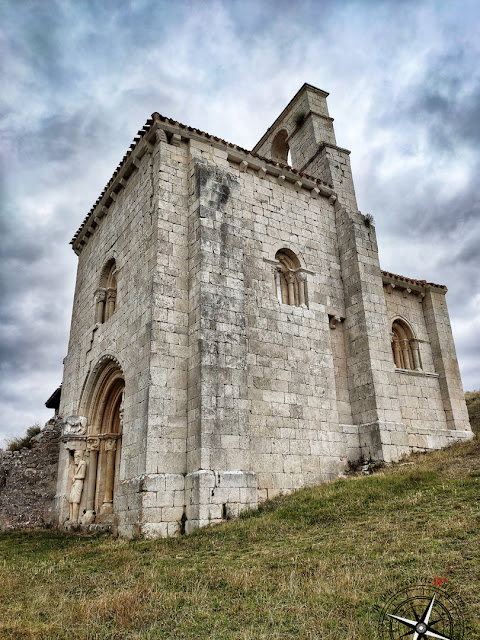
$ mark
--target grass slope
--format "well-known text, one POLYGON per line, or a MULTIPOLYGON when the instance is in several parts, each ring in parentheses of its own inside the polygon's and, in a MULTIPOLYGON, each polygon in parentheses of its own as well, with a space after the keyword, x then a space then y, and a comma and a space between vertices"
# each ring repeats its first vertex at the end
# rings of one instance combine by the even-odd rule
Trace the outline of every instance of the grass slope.
MULTIPOLYGON (((478 438, 471 442, 442 451, 411 456, 408 464, 387 469, 368 477, 353 477, 279 498, 240 519, 177 539, 128 541, 102 536, 89 537, 52 531, 0 533, 0 639, 150 639, 329 640, 378 638, 376 607, 383 604, 387 593, 411 581, 433 582, 435 576, 446 578, 466 604, 470 627, 464 640, 480 639, 480 446, 478 438)), ((480 417, 480 392, 468 400, 477 434, 480 417)))

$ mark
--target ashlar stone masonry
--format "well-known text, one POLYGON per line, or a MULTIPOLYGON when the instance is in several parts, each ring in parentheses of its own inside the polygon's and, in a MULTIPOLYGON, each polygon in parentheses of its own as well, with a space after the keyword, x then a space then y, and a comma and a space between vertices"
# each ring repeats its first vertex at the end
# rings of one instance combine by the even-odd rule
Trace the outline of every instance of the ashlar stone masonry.
POLYGON ((358 211, 348 152, 337 145, 324 91, 305 83, 251 152, 155 113, 143 127, 73 239, 78 267, 68 354, 65 358, 60 410, 63 426, 56 501, 59 524, 78 519, 80 526, 112 526, 122 534, 171 535, 226 518, 279 493, 337 478, 354 459, 394 461, 412 450, 440 448, 471 435, 445 299, 446 287, 381 271, 374 226, 358 211))

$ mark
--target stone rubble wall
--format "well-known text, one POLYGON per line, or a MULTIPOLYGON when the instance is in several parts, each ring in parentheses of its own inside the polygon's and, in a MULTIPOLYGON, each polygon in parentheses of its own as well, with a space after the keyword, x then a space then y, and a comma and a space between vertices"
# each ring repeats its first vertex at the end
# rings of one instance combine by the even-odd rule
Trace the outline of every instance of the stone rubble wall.
POLYGON ((54 506, 54 501, 56 488, 60 430, 55 420, 50 420, 39 434, 33 438, 33 445, 31 449, 23 449, 19 451, 0 450, 0 530, 28 528, 41 528, 56 524, 58 519, 54 506))

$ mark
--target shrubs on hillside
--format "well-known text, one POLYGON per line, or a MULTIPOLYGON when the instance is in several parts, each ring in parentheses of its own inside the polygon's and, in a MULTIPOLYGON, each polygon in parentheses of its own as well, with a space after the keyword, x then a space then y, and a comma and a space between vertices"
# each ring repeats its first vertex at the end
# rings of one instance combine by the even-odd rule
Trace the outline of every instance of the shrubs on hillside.
POLYGON ((480 390, 475 391, 467 392, 466 391, 465 396, 470 422, 472 429, 476 434, 480 434, 480 390))
POLYGON ((24 437, 18 437, 13 439, 9 441, 8 446, 8 450, 13 451, 17 451, 23 449, 31 449, 33 445, 32 439, 41 432, 41 428, 39 424, 35 424, 28 428, 24 437))

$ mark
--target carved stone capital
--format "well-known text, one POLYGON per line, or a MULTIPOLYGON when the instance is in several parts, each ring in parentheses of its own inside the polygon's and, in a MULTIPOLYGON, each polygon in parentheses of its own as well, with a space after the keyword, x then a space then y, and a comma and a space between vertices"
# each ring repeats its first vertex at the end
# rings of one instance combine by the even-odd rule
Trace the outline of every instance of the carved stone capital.
POLYGON ((86 447, 86 438, 83 436, 78 436, 72 435, 74 436, 63 436, 62 438, 63 444, 65 449, 72 452, 79 451, 85 451, 86 447))
POLYGON ((117 292, 115 288, 108 288, 106 293, 107 297, 107 300, 116 300, 117 294, 117 292))
POLYGON ((100 447, 100 438, 97 436, 88 436, 87 439, 87 449, 90 451, 98 451, 100 447))
POLYGON ((118 434, 105 434, 103 438, 104 442, 104 447, 105 451, 115 451, 116 447, 116 442, 118 438, 118 434))
POLYGON ((105 300, 106 296, 106 290, 102 288, 95 290, 95 298, 96 302, 101 302, 105 300))

